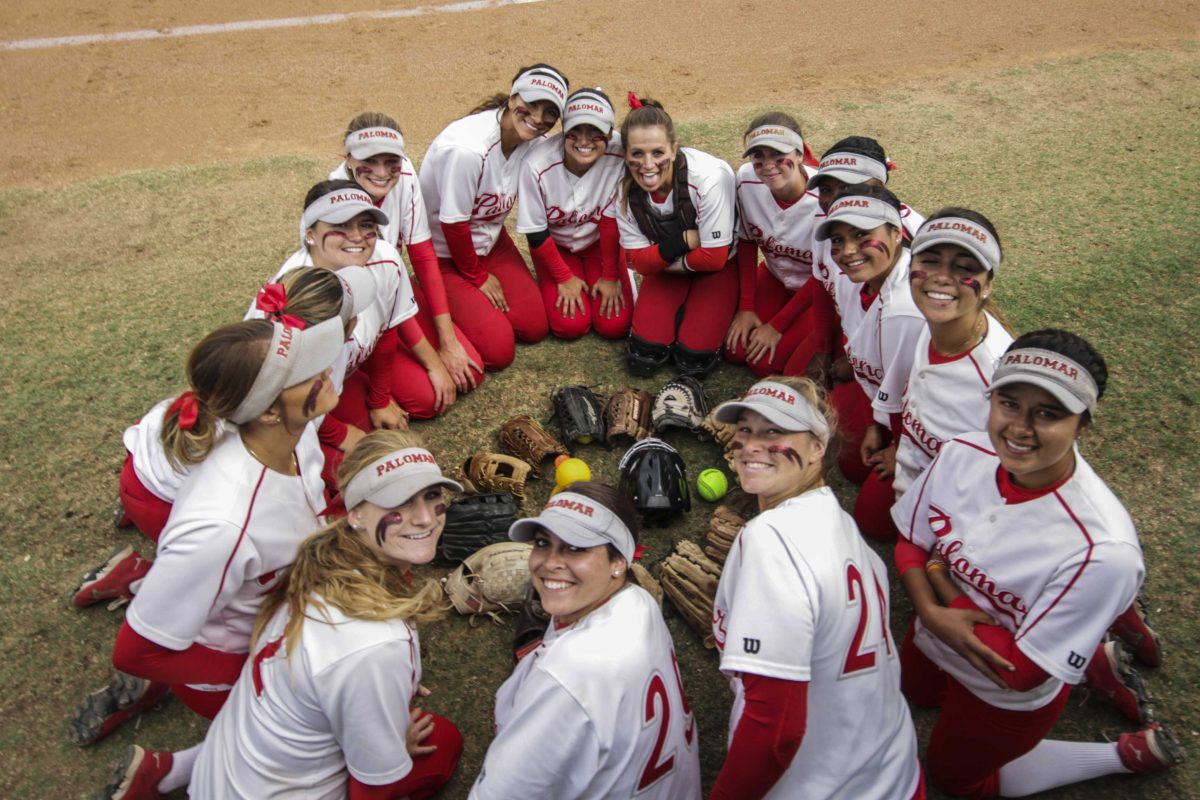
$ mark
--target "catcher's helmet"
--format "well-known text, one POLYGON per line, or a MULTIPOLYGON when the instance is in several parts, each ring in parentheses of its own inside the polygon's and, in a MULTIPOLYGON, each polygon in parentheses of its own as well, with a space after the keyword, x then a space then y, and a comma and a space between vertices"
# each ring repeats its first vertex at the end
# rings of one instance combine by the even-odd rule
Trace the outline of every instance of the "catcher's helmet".
POLYGON ((689 486, 682 457, 673 447, 660 439, 649 437, 641 440, 628 449, 620 461, 620 490, 631 499, 645 526, 666 527, 677 514, 690 510, 689 486))

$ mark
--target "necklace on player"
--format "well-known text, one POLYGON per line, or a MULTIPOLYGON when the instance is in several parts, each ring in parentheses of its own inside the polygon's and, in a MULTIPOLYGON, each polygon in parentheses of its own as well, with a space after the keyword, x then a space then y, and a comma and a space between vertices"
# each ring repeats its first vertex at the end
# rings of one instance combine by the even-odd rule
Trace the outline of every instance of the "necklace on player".
MULTIPOLYGON (((242 442, 248 453, 261 464, 271 469, 274 469, 266 458, 259 454, 243 436, 242 442)), ((283 474, 291 476, 295 476, 299 474, 298 460, 294 450, 290 454, 291 465, 287 471, 277 470, 283 474)))
POLYGON ((983 338, 983 334, 986 328, 986 315, 980 314, 975 324, 969 334, 957 345, 947 350, 944 355, 956 355, 967 352, 974 348, 983 338))

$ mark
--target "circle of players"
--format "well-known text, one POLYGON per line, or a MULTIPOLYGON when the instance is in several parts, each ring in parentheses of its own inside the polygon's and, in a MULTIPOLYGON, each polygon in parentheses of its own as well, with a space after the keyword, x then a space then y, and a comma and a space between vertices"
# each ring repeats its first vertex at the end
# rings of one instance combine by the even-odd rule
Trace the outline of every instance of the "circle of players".
POLYGON ((174 753, 130 746, 98 798, 159 797, 186 786, 191 797, 432 797, 455 773, 464 742, 453 722, 424 710, 418 626, 446 612, 442 586, 414 580, 410 566, 433 561, 449 517, 452 531, 477 524, 455 492, 522 491, 543 458, 591 442, 629 440, 618 488, 594 481, 578 460, 536 517, 477 520, 486 537, 526 544, 465 564, 469 611, 521 609, 515 671, 496 693, 495 732, 470 797, 700 797, 699 736, 661 607, 663 592, 719 655, 734 696, 726 757, 708 797, 923 798, 926 778, 953 796, 1021 796, 1101 775, 1165 771, 1184 758, 1171 732, 1155 720, 1134 661, 1158 667, 1162 649, 1138 595, 1145 571, 1133 521, 1076 448, 1108 383, 1105 359, 1078 335, 1049 328, 1015 337, 991 297, 1003 263, 999 233, 980 211, 950 205, 923 218, 887 188, 894 166, 875 139, 850 134, 815 158, 792 115, 770 111, 748 122, 740 168, 681 143, 662 103, 629 93, 619 127, 614 102, 601 88, 574 89, 554 67, 536 63, 438 134, 415 169, 397 121, 379 112, 355 116, 344 135, 344 160, 303 199, 297 247, 238 321, 204 336, 187 357, 187 391, 158 403, 125 432, 120 515, 158 544, 153 564, 126 546, 87 574, 74 596, 76 606, 130 603, 112 654, 118 673, 73 713, 71 739, 88 746, 172 694, 212 723, 202 744, 174 753), (555 404, 565 446, 531 419, 502 454, 478 453, 463 466, 463 482, 447 477, 408 421, 436 418, 515 359, 515 344, 591 333, 622 343, 630 375, 678 374, 654 397, 637 388, 555 404), (682 456, 658 436, 676 426, 721 444, 739 490, 714 512, 704 549, 687 540, 658 565, 662 587, 640 563, 639 526, 668 526, 691 505, 682 456), (1107 744, 1046 739, 1077 684, 1110 700, 1138 728, 1107 744), (895 543, 894 563, 915 610, 903 642, 891 639, 887 569, 863 538, 895 543), (756 381, 743 396, 710 411, 702 381, 722 360, 747 366, 756 381), (922 761, 908 703, 941 708, 922 761), (834 467, 859 488, 852 515, 843 511, 824 479, 834 467), (533 272, 504 226, 514 206, 533 272))

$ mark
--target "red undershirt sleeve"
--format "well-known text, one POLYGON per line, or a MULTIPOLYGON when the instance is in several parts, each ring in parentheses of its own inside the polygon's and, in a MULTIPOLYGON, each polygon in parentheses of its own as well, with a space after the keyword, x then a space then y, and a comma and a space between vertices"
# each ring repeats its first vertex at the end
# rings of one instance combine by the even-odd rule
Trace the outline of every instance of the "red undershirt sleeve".
POLYGON ((112 660, 115 668, 123 672, 158 682, 173 684, 188 683, 218 684, 235 684, 248 654, 219 651, 196 643, 182 651, 170 650, 138 634, 128 623, 123 622, 114 647, 112 660))
POLYGON ((891 433, 891 443, 898 443, 899 436, 902 429, 902 413, 898 412, 889 414, 889 429, 891 433))
POLYGON ((822 282, 814 278, 809 281, 812 285, 812 333, 818 338, 813 341, 816 352, 831 353, 833 349, 833 336, 835 332, 840 330, 840 323, 837 316, 837 311, 832 298, 822 282))
MULTIPOLYGON (((368 379, 369 389, 367 404, 370 409, 385 408, 392 401, 392 377, 398 342, 397 328, 390 328, 383 333, 370 357, 363 363, 362 368, 368 379)), ((415 316, 400 324, 402 328, 410 323, 416 324, 415 316)))
POLYGON ((488 273, 475 251, 469 222, 465 221, 454 223, 440 223, 455 266, 464 277, 476 287, 482 286, 488 277, 488 273))
POLYGON ((739 311, 755 311, 756 305, 757 246, 755 242, 739 238, 737 254, 737 265, 739 277, 739 311))
POLYGON ((615 218, 609 217, 602 217, 599 226, 601 265, 601 276, 604 280, 615 281, 619 280, 620 258, 619 230, 615 218))
MULTIPOLYGON (((1002 669, 994 670, 1008 686, 1016 691, 1023 692, 1032 690, 1050 679, 1049 674, 1041 667, 1026 656, 1016 643, 1013 633, 1003 627, 981 623, 974 626, 974 633, 985 645, 1010 662, 1016 669, 1012 673, 1002 669)), ((954 600, 949 607, 970 610, 981 610, 968 596, 962 595, 954 600)))
POLYGON ((647 275, 655 274, 665 269, 669 264, 660 256, 657 244, 642 248, 627 249, 626 254, 638 274, 647 275))
POLYGON ((318 438, 321 444, 331 447, 337 448, 342 444, 346 437, 348 430, 345 423, 337 419, 330 414, 326 414, 323 419, 318 431, 318 438))
POLYGON ((397 340, 405 345, 410 350, 424 338, 424 332, 415 316, 407 319, 396 328, 398 332, 397 340))
POLYGON ((806 727, 808 682, 787 680, 743 673, 742 680, 745 692, 745 706, 736 728, 722 769, 709 796, 709 800, 752 800, 763 797, 778 781, 791 763, 802 742, 806 727))
POLYGON ((407 250, 414 273, 424 295, 431 316, 435 317, 450 313, 445 287, 434 248, 431 239, 414 245, 407 245, 407 250))
POLYGON ((924 569, 929 559, 929 552, 901 536, 897 538, 894 553, 894 558, 898 574, 902 575, 910 569, 924 569))
POLYGON ((555 283, 561 284, 573 277, 573 273, 564 261, 552 236, 548 236, 539 246, 530 249, 530 254, 536 267, 541 271, 546 271, 550 273, 555 283))
POLYGON ((696 272, 716 272, 723 268, 728 259, 729 251, 728 245, 720 247, 701 247, 693 250, 686 254, 683 259, 686 267, 690 270, 696 272))

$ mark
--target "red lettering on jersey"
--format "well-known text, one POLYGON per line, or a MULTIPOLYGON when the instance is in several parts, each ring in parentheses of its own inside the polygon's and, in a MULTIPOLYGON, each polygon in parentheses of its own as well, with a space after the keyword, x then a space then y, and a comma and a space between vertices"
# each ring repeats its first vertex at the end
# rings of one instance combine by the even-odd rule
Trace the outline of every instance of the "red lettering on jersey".
POLYGON ((860 376, 869 383, 875 386, 879 386, 884 376, 882 368, 876 367, 852 354, 847 351, 848 359, 851 366, 856 375, 860 376))
POLYGON ((645 725, 648 726, 661 716, 654 748, 639 780, 636 791, 641 792, 674 770, 674 751, 660 761, 669 730, 671 711, 667 689, 661 676, 656 672, 650 680, 645 698, 645 725))
POLYGON ((507 214, 515 204, 517 198, 503 194, 485 193, 475 198, 472 217, 484 220, 488 220, 507 214))
POLYGON ((934 457, 939 453, 943 442, 927 430, 921 421, 909 409, 909 401, 906 397, 902 409, 902 430, 927 456, 934 457))
POLYGON ((930 503, 929 510, 928 521, 931 531, 935 536, 941 538, 951 533, 953 529, 952 520, 949 514, 930 503))
POLYGON ((603 215, 603 209, 599 206, 585 214, 575 210, 568 212, 557 206, 547 206, 546 211, 547 223, 562 226, 578 226, 586 224, 599 224, 603 215))
POLYGON ((1028 612, 1028 607, 1022 597, 1010 590, 999 587, 994 579, 982 568, 974 565, 967 556, 961 554, 965 544, 960 540, 956 540, 941 549, 942 555, 959 580, 970 585, 983 594, 989 597, 994 607, 1011 615, 1018 626, 1028 612))
POLYGON ((544 506, 544 510, 555 508, 563 508, 591 518, 594 514, 594 508, 584 503, 567 498, 560 498, 551 501, 544 506))
POLYGON ((756 226, 751 226, 751 232, 756 243, 763 252, 781 258, 789 259, 810 266, 813 260, 811 250, 793 247, 782 242, 775 236, 771 236, 764 239, 762 235, 762 230, 756 226))
POLYGON ((712 623, 713 623, 713 633, 716 646, 719 652, 723 652, 727 635, 726 620, 726 613, 724 609, 714 607, 712 623))
POLYGON ((268 643, 255 655, 252 668, 252 680, 254 687, 256 696, 261 696, 264 688, 261 673, 261 665, 263 661, 274 656, 280 648, 284 640, 284 636, 282 634, 280 637, 268 643))

